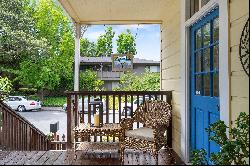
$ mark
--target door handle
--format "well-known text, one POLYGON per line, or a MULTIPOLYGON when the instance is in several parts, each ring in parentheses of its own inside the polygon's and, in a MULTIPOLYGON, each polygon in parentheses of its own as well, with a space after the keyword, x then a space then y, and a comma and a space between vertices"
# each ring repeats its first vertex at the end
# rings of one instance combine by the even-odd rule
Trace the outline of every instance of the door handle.
POLYGON ((217 105, 217 111, 220 111, 220 105, 217 105))

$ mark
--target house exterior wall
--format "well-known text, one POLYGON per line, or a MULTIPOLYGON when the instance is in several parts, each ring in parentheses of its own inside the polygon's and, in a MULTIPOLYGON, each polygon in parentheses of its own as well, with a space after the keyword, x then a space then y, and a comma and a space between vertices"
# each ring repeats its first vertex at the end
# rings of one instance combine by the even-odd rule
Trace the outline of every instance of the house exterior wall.
POLYGON ((182 155, 181 148, 181 131, 181 126, 180 103, 180 93, 181 95, 180 86, 180 76, 181 78, 180 71, 180 24, 181 18, 180 13, 181 5, 180 0, 173 0, 169 5, 168 11, 172 12, 165 12, 165 18, 161 26, 161 38, 162 36, 161 47, 161 90, 173 91, 173 98, 172 102, 173 108, 173 131, 172 129, 173 139, 172 137, 173 147, 174 151, 184 160, 184 156, 182 155))
POLYGON ((243 28, 246 22, 249 17, 249 0, 231 0, 229 5, 230 25, 230 49, 231 71, 231 120, 234 121, 238 116, 240 112, 245 112, 249 113, 249 78, 244 71, 240 62, 239 55, 239 47, 241 34, 243 30, 243 28))
POLYGON ((134 63, 134 67, 133 72, 137 74, 141 74, 145 72, 146 66, 147 65, 135 65, 134 63))
MULTIPOLYGON (((183 141, 182 136, 184 131, 181 130, 181 117, 182 117, 180 112, 181 108, 180 103, 181 96, 184 92, 181 91, 181 87, 180 60, 181 39, 180 35, 181 31, 180 27, 181 25, 181 18, 180 13, 181 7, 180 0, 176 0, 171 2, 168 10, 172 12, 166 12, 166 15, 161 27, 161 35, 162 39, 161 46, 161 89, 173 91, 173 98, 172 102, 173 108, 173 148, 182 159, 185 160, 184 155, 183 147, 181 147, 183 141)), ((249 17, 249 0, 231 0, 228 7, 229 11, 229 21, 230 25, 229 34, 229 42, 230 52, 228 55, 230 60, 229 64, 230 70, 230 105, 230 110, 228 110, 230 115, 230 120, 233 121, 236 119, 240 112, 245 112, 249 113, 249 77, 245 73, 241 65, 239 57, 239 47, 241 34, 244 26, 246 22, 249 17)))

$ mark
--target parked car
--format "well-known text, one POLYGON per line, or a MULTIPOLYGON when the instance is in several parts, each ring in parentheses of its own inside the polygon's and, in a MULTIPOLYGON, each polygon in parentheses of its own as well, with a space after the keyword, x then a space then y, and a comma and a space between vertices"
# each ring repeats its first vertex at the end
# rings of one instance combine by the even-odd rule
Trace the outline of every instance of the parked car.
POLYGON ((24 96, 10 96, 3 102, 5 103, 12 109, 17 111, 20 112, 35 110, 40 110, 41 108, 41 103, 42 102, 33 100, 29 100, 24 96))
MULTIPOLYGON (((127 116, 131 116, 132 110, 131 103, 127 103, 127 106, 125 106, 125 103, 121 103, 121 108, 123 108, 121 115, 124 116, 125 116, 125 110, 127 110, 127 116)), ((141 97, 139 97, 139 103, 137 99, 136 98, 133 102, 133 111, 135 111, 137 107, 137 102, 140 106, 143 102, 143 98, 141 97)), ((147 96, 145 96, 145 101, 149 100, 150 98, 147 96)), ((151 97, 151 100, 154 100, 154 97, 151 97)))
MULTIPOLYGON (((88 112, 88 103, 89 105, 88 101, 88 97, 85 97, 84 100, 84 114, 87 114, 88 112)), ((79 98, 78 103, 78 109, 79 113, 82 113, 82 98, 79 98)), ((106 102, 104 99, 101 101, 103 105, 103 113, 107 112, 106 111, 106 102)), ((90 102, 96 102, 100 100, 100 99, 92 97, 90 98, 90 102)), ((63 110, 65 110, 65 112, 67 108, 67 104, 66 102, 63 106, 63 110)), ((93 106, 91 106, 91 112, 93 115, 93 106)), ((99 105, 97 105, 96 108, 97 112, 99 109, 99 105)))

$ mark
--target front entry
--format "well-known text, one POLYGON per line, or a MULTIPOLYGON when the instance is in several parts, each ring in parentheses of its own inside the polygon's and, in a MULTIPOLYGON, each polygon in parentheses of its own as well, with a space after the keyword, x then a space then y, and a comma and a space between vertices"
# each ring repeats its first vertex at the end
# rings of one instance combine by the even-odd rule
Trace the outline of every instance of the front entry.
POLYGON ((211 124, 219 120, 220 119, 219 90, 219 9, 215 9, 212 11, 191 27, 191 59, 190 67, 191 91, 190 90, 191 97, 191 127, 191 150, 198 149, 205 149, 209 157, 212 152, 219 152, 219 146, 213 142, 209 142, 209 134, 204 130, 211 124))

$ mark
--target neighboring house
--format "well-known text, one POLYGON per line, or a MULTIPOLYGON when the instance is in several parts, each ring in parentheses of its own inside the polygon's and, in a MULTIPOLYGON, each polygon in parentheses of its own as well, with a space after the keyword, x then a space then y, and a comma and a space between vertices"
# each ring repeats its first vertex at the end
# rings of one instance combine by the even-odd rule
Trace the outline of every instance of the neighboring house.
MULTIPOLYGON (((81 57, 80 70, 81 71, 83 71, 87 69, 91 69, 98 72, 97 73, 98 79, 102 80, 104 81, 104 85, 103 87, 108 90, 112 90, 113 88, 118 87, 119 82, 121 77, 124 73, 125 72, 116 71, 112 71, 112 61, 111 57, 81 57)), ((138 74, 142 74, 147 69, 152 72, 160 72, 160 62, 158 61, 148 60, 136 58, 134 58, 133 63, 133 71, 131 72, 138 74)))
MULTIPOLYGON (((193 149, 206 149, 209 153, 218 151, 219 147, 209 141, 209 134, 205 130, 208 125, 218 120, 224 121, 230 128, 240 112, 247 112, 249 115, 249 77, 245 72, 242 66, 243 65, 249 73, 249 46, 244 50, 248 59, 243 59, 243 64, 240 60, 240 43, 245 41, 240 39, 242 32, 246 23, 249 18, 249 0, 116 0, 98 0, 59 0, 62 6, 75 23, 76 27, 75 79, 74 88, 75 92, 79 90, 79 64, 80 50, 79 46, 81 34, 80 25, 83 24, 160 24, 161 28, 161 91, 172 91, 173 120, 172 134, 173 150, 188 164, 193 149)), ((245 32, 249 34, 249 25, 245 32)))

